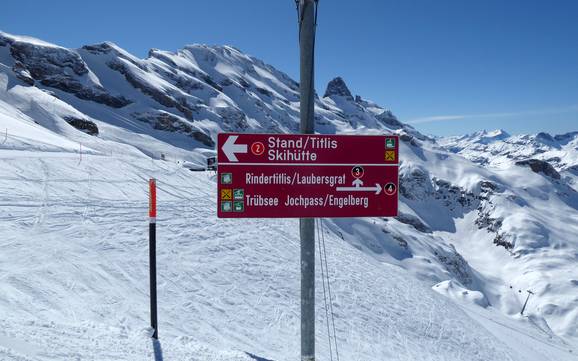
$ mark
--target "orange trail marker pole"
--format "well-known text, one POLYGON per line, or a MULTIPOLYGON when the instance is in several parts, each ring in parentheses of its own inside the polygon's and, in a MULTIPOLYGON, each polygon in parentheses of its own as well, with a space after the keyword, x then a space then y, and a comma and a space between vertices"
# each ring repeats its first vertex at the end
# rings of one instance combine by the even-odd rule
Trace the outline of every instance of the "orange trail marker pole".
POLYGON ((150 179, 149 182, 149 261, 150 283, 150 304, 151 326, 153 330, 152 338, 158 339, 157 303, 157 291, 156 268, 156 189, 156 179, 150 179))

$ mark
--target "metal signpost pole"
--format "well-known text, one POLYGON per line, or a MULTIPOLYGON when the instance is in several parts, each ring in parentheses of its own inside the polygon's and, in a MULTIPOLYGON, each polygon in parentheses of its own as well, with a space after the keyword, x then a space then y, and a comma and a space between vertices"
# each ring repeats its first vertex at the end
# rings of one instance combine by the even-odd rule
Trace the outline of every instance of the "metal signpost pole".
POLYGON ((523 315, 527 305, 528 301, 530 297, 533 293, 532 291, 528 290, 527 291, 528 294, 522 309, 520 313, 522 315, 523 315))
MULTIPOLYGON (((315 361, 315 247, 314 218, 300 218, 301 269, 301 361, 315 361)), ((315 0, 299 0, 299 31, 300 53, 300 131, 304 134, 314 134, 314 56, 315 34, 315 0)))

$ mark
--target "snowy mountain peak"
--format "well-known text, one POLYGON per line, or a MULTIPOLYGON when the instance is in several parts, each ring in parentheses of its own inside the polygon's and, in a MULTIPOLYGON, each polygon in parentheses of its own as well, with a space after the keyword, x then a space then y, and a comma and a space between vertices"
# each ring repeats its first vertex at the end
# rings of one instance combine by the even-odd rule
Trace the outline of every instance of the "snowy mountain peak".
POLYGON ((11 34, 1 31, 0 32, 0 46, 4 46, 8 43, 14 43, 18 42, 23 43, 27 43, 32 45, 44 47, 63 48, 59 46, 30 36, 18 35, 11 34))
POLYGON ((490 130, 492 131, 483 130, 479 131, 456 138, 464 140, 472 141, 485 144, 490 143, 497 140, 504 139, 510 137, 509 133, 502 129, 490 130))
POLYGON ((104 42, 95 44, 85 45, 80 49, 83 50, 88 51, 94 54, 109 54, 129 59, 132 61, 136 61, 139 59, 134 56, 115 43, 110 41, 106 41, 104 42))
POLYGON ((495 130, 494 130, 486 132, 486 137, 491 138, 497 139, 501 139, 509 137, 510 135, 509 133, 502 129, 497 129, 495 130))
POLYGON ((556 135, 555 134, 554 139, 560 142, 572 142, 572 141, 576 142, 578 139, 578 131, 573 131, 575 132, 569 132, 564 134, 556 135))
POLYGON ((345 97, 349 99, 353 100, 353 97, 344 80, 340 77, 336 77, 328 83, 324 96, 324 98, 335 96, 345 97))

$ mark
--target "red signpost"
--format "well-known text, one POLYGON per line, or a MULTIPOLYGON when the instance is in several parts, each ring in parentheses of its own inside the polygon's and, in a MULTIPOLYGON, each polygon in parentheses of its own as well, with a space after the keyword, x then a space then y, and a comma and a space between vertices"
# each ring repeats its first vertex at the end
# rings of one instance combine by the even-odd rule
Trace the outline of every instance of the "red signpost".
POLYGON ((149 182, 149 213, 150 223, 156 223, 156 180, 154 179, 150 179, 149 182))
POLYGON ((398 212, 398 186, 399 140, 397 136, 322 135, 286 134, 253 134, 223 133, 218 135, 218 218, 288 218, 396 216, 398 212))
POLYGON ((149 182, 149 268, 150 290, 150 307, 151 327, 153 330, 152 338, 158 339, 157 301, 157 285, 156 262, 156 220, 157 214, 156 179, 150 179, 149 182))

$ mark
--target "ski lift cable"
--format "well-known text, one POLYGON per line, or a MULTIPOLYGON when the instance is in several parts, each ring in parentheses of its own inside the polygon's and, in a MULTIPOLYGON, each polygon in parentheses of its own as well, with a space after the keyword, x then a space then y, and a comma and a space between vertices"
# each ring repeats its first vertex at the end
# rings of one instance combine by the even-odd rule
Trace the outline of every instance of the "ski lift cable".
POLYGON ((324 259, 325 267, 325 272, 327 276, 327 285, 329 297, 329 302, 331 319, 333 331, 336 355, 337 361, 340 361, 338 349, 337 337, 336 333, 335 320, 333 306, 333 298, 330 284, 329 279, 329 275, 327 257, 325 238, 325 229, 322 217, 319 221, 320 223, 321 235, 321 239, 323 246, 324 259))
POLYGON ((327 332, 329 344, 330 360, 333 360, 332 344, 331 337, 330 324, 329 311, 327 299, 326 282, 326 269, 324 272, 323 254, 322 250, 322 246, 320 232, 319 220, 315 218, 315 223, 317 235, 319 252, 322 280, 323 287, 324 305, 326 320, 327 332))

